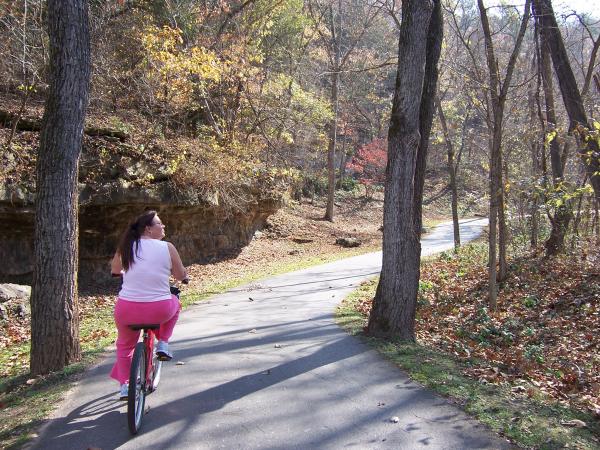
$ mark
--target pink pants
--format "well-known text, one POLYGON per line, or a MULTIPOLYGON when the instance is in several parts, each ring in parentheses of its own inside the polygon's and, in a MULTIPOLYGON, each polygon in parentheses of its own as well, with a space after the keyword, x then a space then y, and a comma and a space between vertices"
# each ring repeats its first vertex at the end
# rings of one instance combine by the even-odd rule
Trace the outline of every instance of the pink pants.
POLYGON ((174 294, 171 299, 153 302, 134 302, 119 298, 115 306, 114 317, 118 332, 116 344, 117 352, 117 359, 111 371, 110 376, 122 384, 129 380, 129 374, 134 348, 139 339, 140 331, 131 330, 128 325, 135 324, 148 324, 157 323, 161 325, 156 332, 157 339, 167 342, 171 336, 179 315, 181 306, 178 298, 174 294))

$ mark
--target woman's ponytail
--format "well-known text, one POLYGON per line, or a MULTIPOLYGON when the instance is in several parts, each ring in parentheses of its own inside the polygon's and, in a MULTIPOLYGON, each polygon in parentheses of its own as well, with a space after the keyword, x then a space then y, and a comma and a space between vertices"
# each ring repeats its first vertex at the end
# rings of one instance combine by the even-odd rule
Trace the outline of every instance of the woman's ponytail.
POLYGON ((121 238, 118 246, 118 250, 121 256, 122 267, 126 272, 133 265, 138 248, 140 239, 144 232, 147 226, 151 226, 155 216, 157 215, 156 211, 151 210, 145 212, 134 221, 130 223, 121 238), (135 251, 133 249, 135 243, 135 251))

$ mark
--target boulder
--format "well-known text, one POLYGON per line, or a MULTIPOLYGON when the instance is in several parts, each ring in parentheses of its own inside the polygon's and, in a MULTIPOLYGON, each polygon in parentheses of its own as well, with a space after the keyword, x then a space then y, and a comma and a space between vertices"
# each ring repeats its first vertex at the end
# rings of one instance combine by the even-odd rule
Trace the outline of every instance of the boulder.
POLYGON ((336 244, 346 248, 359 247, 362 243, 359 239, 352 237, 343 237, 341 238, 337 238, 335 242, 336 244))
POLYGON ((30 315, 29 299, 31 294, 31 287, 26 285, 21 285, 9 283, 4 284, 0 284, 0 320, 6 320, 9 316, 9 314, 14 314, 22 318, 30 315))
POLYGON ((19 300, 26 300, 28 303, 31 293, 31 288, 30 286, 9 283, 5 284, 0 284, 0 304, 10 301, 19 300))

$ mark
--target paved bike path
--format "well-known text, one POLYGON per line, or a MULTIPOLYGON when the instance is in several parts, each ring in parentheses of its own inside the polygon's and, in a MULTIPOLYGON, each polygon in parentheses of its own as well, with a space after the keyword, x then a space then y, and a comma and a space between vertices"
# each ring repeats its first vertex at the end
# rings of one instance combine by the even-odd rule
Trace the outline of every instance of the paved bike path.
MULTIPOLYGON (((114 358, 112 354, 86 374, 69 395, 33 444, 33 448, 46 449, 266 449, 479 449, 510 448, 507 444, 445 400, 413 382, 401 371, 357 339, 348 335, 335 324, 333 314, 335 306, 362 281, 377 274, 380 270, 381 252, 355 257, 271 278, 213 297, 210 301, 188 309, 180 317, 172 342, 175 360, 164 366, 160 389, 147 398, 148 410, 139 436, 131 438, 127 428, 125 403, 116 401, 117 384, 107 377, 114 358), (400 418, 397 424, 389 420, 394 416, 400 418)), ((452 248, 452 225, 447 223, 422 240, 423 255, 452 248)), ((460 225, 463 243, 477 236, 486 220, 471 220, 460 225)))

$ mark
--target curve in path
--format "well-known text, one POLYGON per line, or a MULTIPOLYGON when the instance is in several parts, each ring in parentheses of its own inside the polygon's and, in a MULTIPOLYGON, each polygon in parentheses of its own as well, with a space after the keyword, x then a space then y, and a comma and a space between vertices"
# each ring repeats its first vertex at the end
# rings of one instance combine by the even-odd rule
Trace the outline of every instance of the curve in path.
MULTIPOLYGON (((275 277, 213 297, 210 301, 189 309, 181 315, 172 343, 178 363, 165 364, 160 389, 146 399, 149 407, 140 435, 130 438, 127 428, 124 403, 116 401, 116 384, 108 378, 113 355, 91 370, 72 391, 33 444, 33 448, 48 449, 220 449, 335 449, 346 448, 369 449, 442 449, 509 448, 507 444, 447 401, 413 382, 400 370, 357 339, 348 335, 334 323, 334 307, 361 282, 380 271, 381 252, 355 257, 275 277), (389 421, 394 415, 399 418, 398 424, 389 421)), ((424 255, 452 248, 452 225, 443 224, 422 240, 424 255)), ((461 235, 464 242, 478 235, 485 220, 463 221, 461 235)))

